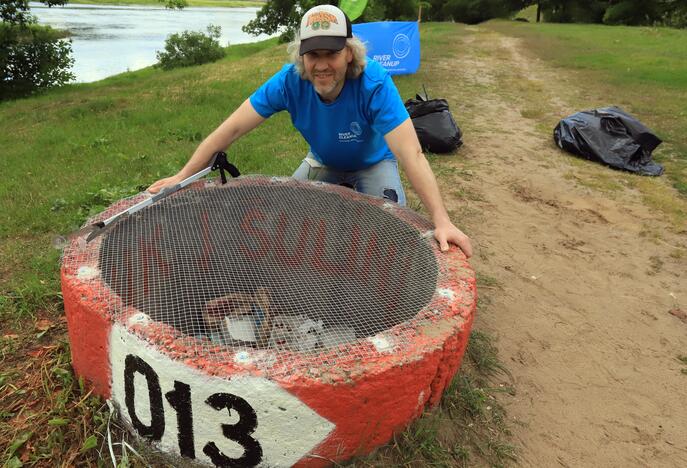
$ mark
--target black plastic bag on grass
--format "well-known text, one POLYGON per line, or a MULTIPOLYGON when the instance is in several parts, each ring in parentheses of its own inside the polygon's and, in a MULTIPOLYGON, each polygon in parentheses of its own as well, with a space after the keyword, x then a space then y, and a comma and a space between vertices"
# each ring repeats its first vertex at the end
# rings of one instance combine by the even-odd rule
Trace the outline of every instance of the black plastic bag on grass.
POLYGON ((593 110, 579 112, 561 120, 554 130, 554 140, 559 147, 578 156, 608 165, 612 167, 643 175, 660 176, 663 172, 663 167, 651 160, 651 152, 663 142, 649 129, 633 117, 616 107, 606 107, 593 110))
POLYGON ((415 99, 410 99, 405 102, 405 106, 410 116, 423 150, 435 153, 450 153, 462 145, 462 133, 452 116, 447 101, 443 99, 428 99, 426 92, 424 96, 417 94, 415 99))

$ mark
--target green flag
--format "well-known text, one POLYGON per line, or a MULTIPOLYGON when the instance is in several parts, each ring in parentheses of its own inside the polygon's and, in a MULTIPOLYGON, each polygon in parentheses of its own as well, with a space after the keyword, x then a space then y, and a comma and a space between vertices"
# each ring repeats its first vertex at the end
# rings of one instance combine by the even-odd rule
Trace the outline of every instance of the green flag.
POLYGON ((360 17, 365 9, 367 5, 367 0, 341 0, 339 3, 339 8, 348 15, 349 19, 353 21, 360 17))

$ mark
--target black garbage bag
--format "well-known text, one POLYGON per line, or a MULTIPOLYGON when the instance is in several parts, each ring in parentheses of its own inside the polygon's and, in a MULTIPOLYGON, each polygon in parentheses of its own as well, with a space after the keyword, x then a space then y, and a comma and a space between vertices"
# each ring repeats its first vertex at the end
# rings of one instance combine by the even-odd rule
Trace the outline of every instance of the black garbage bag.
POLYGON ((662 141, 649 129, 637 120, 617 107, 606 107, 594 110, 579 112, 561 120, 554 130, 554 140, 559 147, 578 156, 642 175, 660 176, 663 172, 663 167, 651 160, 651 153, 662 141))
POLYGON ((462 134, 449 109, 446 99, 428 99, 425 92, 424 96, 418 94, 415 99, 410 99, 405 102, 405 106, 410 116, 423 150, 435 153, 449 153, 462 145, 462 134))

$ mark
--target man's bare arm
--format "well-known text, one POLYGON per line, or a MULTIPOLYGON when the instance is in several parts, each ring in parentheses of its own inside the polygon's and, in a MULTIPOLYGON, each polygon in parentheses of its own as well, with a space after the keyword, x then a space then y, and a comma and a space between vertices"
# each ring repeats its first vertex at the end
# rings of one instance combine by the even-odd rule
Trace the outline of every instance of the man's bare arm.
POLYGON ((451 222, 442 200, 438 185, 430 166, 423 153, 410 117, 386 135, 385 139, 392 152, 401 164, 413 188, 417 192, 435 224, 435 237, 439 244, 442 251, 448 250, 448 242, 453 243, 460 247, 468 258, 472 255, 472 246, 469 238, 451 222))
POLYGON ((207 167, 216 152, 225 150, 235 141, 261 124, 265 119, 256 112, 248 99, 235 111, 216 129, 199 145, 192 156, 186 164, 176 175, 159 180, 148 188, 149 192, 156 193, 165 186, 173 185, 207 167))

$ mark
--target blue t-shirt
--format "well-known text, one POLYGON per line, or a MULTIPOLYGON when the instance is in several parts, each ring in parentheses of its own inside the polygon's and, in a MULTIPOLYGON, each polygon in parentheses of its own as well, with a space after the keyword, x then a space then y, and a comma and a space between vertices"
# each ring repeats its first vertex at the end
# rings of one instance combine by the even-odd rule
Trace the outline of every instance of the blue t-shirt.
POLYGON ((310 145, 310 149, 317 160, 326 166, 339 170, 350 171, 364 169, 385 159, 394 158, 383 137, 410 117, 388 72, 375 61, 369 59, 362 74, 357 79, 346 79, 342 91, 333 103, 324 103, 319 97, 310 81, 301 78, 293 64, 286 65, 251 95, 250 101, 255 110, 265 119, 277 112, 287 110, 295 127, 310 145))

